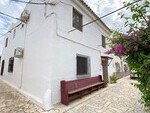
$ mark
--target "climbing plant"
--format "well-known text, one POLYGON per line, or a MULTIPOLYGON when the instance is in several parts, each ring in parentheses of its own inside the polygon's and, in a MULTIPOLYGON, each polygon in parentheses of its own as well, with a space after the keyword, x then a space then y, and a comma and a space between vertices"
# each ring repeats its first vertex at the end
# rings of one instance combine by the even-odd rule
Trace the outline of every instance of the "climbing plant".
MULTIPOLYGON (((121 13, 120 15, 121 19, 125 20, 124 25, 124 27, 128 29, 126 33, 122 33, 118 31, 114 31, 111 36, 109 40, 111 41, 111 45, 109 46, 113 49, 108 50, 106 53, 109 54, 113 53, 118 56, 120 57, 124 57, 126 62, 127 62, 130 68, 132 72, 133 70, 138 77, 138 83, 134 85, 141 91, 142 97, 141 99, 144 104, 146 108, 150 109, 150 16, 148 16, 150 11, 150 0, 143 0, 141 1, 140 1, 135 4, 130 5, 126 10, 128 10, 129 13, 121 13)), ((132 3, 124 3, 124 5, 128 5, 132 3)))

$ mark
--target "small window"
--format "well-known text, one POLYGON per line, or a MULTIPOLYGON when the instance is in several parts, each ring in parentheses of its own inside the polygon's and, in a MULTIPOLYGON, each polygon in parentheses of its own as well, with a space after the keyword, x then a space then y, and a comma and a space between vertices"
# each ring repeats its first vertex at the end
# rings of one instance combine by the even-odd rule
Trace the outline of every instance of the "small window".
POLYGON ((7 47, 8 43, 8 38, 6 38, 5 45, 5 49, 7 47))
POLYGON ((73 8, 73 27, 81 31, 82 31, 82 16, 77 10, 73 8))
POLYGON ((102 34, 102 47, 106 48, 106 39, 102 34))
POLYGON ((89 57, 77 56, 77 75, 85 75, 90 73, 89 68, 90 70, 89 63, 89 57))
POLYGON ((16 29, 14 29, 13 36, 14 39, 16 34, 16 29))
POLYGON ((9 60, 8 68, 8 72, 13 72, 14 60, 14 58, 12 56, 9 60))

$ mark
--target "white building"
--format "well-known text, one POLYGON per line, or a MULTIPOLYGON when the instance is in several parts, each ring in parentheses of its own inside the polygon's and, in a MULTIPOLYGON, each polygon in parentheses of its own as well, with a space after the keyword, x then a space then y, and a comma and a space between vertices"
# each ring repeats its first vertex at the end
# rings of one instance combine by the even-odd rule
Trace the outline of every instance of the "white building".
MULTIPOLYGON (((108 76, 112 74, 115 70, 113 63, 109 65, 108 70, 109 74, 107 74, 107 65, 106 65, 104 69, 101 62, 105 60, 104 64, 107 64, 107 59, 109 58, 104 56, 104 52, 108 49, 105 46, 106 41, 105 37, 110 36, 110 31, 108 27, 100 20, 97 21, 84 27, 81 26, 98 18, 91 9, 87 6, 83 0, 50 0, 49 4, 46 5, 42 4, 43 5, 27 4, 27 5, 20 19, 28 20, 26 23, 20 22, 19 21, 11 26, 10 31, 6 36, 4 43, 3 51, 1 61, 1 79, 5 81, 14 87, 27 96, 36 103, 41 106, 43 106, 42 104, 45 92, 49 89, 51 90, 51 99, 52 105, 60 102, 60 80, 69 80, 95 76, 99 75, 103 75, 103 69, 105 70, 104 78, 107 82, 108 76), (73 32, 72 30, 76 28, 73 32), (15 49, 20 48, 22 49, 15 49)), ((44 0, 33 0, 30 2, 38 2, 43 3, 44 0)))

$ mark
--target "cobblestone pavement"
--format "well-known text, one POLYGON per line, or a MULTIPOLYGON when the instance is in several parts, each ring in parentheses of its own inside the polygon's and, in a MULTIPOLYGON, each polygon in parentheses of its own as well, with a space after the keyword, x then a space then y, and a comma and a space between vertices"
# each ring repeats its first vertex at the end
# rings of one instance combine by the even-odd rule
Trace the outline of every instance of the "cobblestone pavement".
POLYGON ((140 104, 139 99, 140 101, 140 94, 138 90, 133 86, 130 84, 136 81, 133 81, 128 78, 130 77, 125 77, 118 81, 116 84, 110 85, 106 88, 104 88, 98 91, 93 92, 93 93, 83 97, 82 99, 78 99, 72 102, 67 106, 60 104, 55 105, 53 109, 51 110, 46 112, 41 108, 33 103, 18 92, 4 83, 5 82, 0 81, 0 113, 146 113, 144 110, 144 106, 140 104))

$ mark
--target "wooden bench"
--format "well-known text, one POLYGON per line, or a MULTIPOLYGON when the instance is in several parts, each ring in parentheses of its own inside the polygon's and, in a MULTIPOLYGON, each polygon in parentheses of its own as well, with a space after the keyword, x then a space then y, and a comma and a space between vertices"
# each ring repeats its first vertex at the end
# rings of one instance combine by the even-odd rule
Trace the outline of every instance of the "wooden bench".
POLYGON ((105 87, 105 84, 103 80, 102 81, 102 77, 100 74, 99 76, 87 78, 75 80, 68 81, 62 80, 61 83, 61 103, 67 105, 70 103, 68 102, 74 99, 79 98, 80 98, 84 95, 88 94, 95 90, 97 90, 103 87, 105 87))

